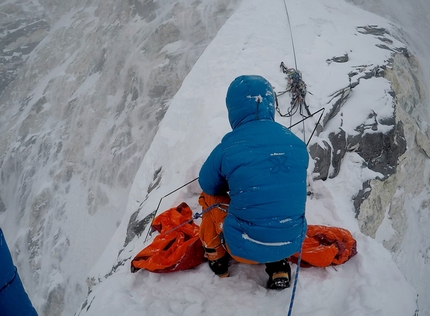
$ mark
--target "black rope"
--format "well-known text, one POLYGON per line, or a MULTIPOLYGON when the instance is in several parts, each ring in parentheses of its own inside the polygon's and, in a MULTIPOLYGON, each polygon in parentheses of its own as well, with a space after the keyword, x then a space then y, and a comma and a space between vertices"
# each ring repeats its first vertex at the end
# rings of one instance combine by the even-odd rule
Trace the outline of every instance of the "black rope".
MULTIPOLYGON (((306 146, 308 146, 318 126, 319 125, 324 113, 325 108, 321 108, 321 109, 313 113, 312 116, 321 111, 323 113, 321 113, 319 118, 309 138, 307 144, 306 142, 306 146)), ((307 118, 309 118, 308 116, 307 118)))

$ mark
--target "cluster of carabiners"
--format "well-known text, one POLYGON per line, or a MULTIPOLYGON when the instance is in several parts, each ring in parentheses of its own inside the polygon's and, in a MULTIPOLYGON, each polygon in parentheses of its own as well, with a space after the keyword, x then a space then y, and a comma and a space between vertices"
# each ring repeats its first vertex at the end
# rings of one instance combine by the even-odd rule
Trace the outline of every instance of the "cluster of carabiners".
POLYGON ((283 117, 291 117, 299 111, 301 116, 311 116, 310 111, 306 103, 305 99, 307 92, 306 83, 303 81, 301 72, 294 68, 288 68, 282 61, 280 67, 280 68, 287 76, 288 83, 285 91, 278 94, 278 96, 289 93, 291 97, 290 107, 285 114, 282 114, 279 109, 279 106, 277 106, 277 110, 279 114, 283 117))

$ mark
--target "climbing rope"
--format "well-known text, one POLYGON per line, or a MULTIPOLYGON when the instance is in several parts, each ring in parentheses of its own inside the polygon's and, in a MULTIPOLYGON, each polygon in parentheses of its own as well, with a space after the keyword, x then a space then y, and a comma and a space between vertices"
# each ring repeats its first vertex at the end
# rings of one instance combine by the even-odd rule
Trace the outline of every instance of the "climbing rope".
MULTIPOLYGON (((297 59, 293 35, 290 18, 287 5, 285 0, 284 1, 284 5, 288 23, 291 41, 294 60, 295 68, 287 67, 282 61, 280 67, 283 73, 287 75, 288 84, 287 85, 286 90, 281 92, 276 95, 276 110, 281 117, 290 117, 290 126, 292 122, 292 118, 298 111, 303 118, 306 114, 310 118, 312 115, 306 103, 305 99, 307 92, 306 85, 302 78, 302 74, 298 69, 297 63, 297 59), (290 107, 288 108, 286 113, 282 113, 279 107, 278 97, 284 95, 282 94, 289 93, 291 97, 290 107)), ((304 120, 303 123, 303 140, 306 140, 304 120)))
POLYGON ((300 250, 298 254, 298 257, 296 271, 295 275, 293 288, 291 296, 289 308, 288 312, 288 316, 291 316, 297 287, 298 277, 300 268, 302 252, 303 242, 305 238, 306 234, 304 227, 303 226, 302 233, 303 238, 302 240, 300 250))
POLYGON ((288 10, 286 2, 286 0, 284 0, 284 4, 287 17, 288 24, 290 33, 290 36, 292 44, 293 53, 295 64, 295 69, 297 69, 297 62, 295 48, 293 36, 291 24, 288 10))
MULTIPOLYGON (((282 72, 287 75, 288 84, 286 90, 278 95, 276 95, 276 111, 283 117, 290 117, 290 129, 291 127, 292 116, 299 111, 300 115, 304 118, 304 109, 308 116, 302 120, 303 124, 303 137, 305 142, 305 128, 304 121, 308 118, 313 116, 306 103, 305 98, 307 91, 306 85, 302 79, 301 72, 298 70, 296 54, 291 23, 287 6, 286 0, 283 0, 289 28, 294 58, 295 68, 288 68, 282 61, 280 65, 282 72), (290 107, 286 114, 282 114, 279 108, 278 101, 278 97, 286 93, 290 93, 291 98, 290 107)), ((301 259, 304 237, 306 233, 303 228, 303 237, 299 253, 293 288, 288 311, 288 316, 291 316, 296 292, 301 259)), ((307 147, 322 117, 324 111, 323 109, 317 124, 314 129, 311 136, 306 144, 307 147)))

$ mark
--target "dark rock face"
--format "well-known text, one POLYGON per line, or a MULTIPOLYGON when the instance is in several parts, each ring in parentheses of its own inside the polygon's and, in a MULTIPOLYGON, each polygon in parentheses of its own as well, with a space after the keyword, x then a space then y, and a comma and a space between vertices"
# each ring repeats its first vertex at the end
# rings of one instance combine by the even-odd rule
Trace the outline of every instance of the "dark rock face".
MULTIPOLYGON (((373 111, 369 113, 366 122, 356 127, 354 135, 348 135, 340 126, 338 132, 330 133, 327 140, 310 146, 309 151, 312 158, 315 162, 314 175, 314 180, 323 180, 336 177, 339 173, 343 157, 348 152, 355 152, 363 158, 365 167, 380 174, 380 180, 384 181, 396 172, 398 159, 406 150, 407 146, 402 122, 396 120, 394 99, 392 116, 388 118, 379 118, 377 113, 373 111)), ((328 106, 328 110, 317 130, 318 135, 322 132, 329 121, 342 113, 341 109, 348 99, 354 88, 360 84, 360 80, 370 80, 374 78, 385 76, 387 66, 393 66, 388 59, 387 65, 377 66, 370 69, 369 65, 364 67, 369 71, 354 70, 349 73, 350 85, 332 94, 328 106)), ((361 33, 375 36, 384 43, 390 44, 389 39, 383 36, 390 34, 387 30, 373 26, 357 27, 357 31, 361 33)), ((370 183, 368 180, 354 198, 355 208, 358 216, 361 203, 368 197, 371 191, 370 183)), ((381 45, 380 49, 388 49, 395 54, 401 54, 407 58, 409 54, 405 48, 397 48, 381 45)), ((332 62, 348 62, 347 55, 339 61, 336 57, 326 60, 332 62)), ((390 91, 390 95, 395 99, 395 93, 390 91)))
POLYGON ((332 147, 327 141, 323 141, 323 146, 317 143, 314 144, 309 147, 309 151, 312 157, 315 162, 315 166, 313 171, 315 180, 327 180, 331 163, 332 155, 332 147))
POLYGON ((28 56, 48 33, 50 27, 46 19, 41 15, 38 17, 28 15, 19 5, 6 4, 0 6, 0 94, 0 98, 6 88, 16 77, 19 70, 25 62, 28 56), (21 18, 11 19, 12 16, 21 18))
POLYGON ((156 211, 154 211, 146 216, 145 217, 144 219, 140 220, 137 219, 140 210, 138 210, 130 217, 129 224, 128 224, 126 237, 124 243, 124 247, 126 247, 131 240, 137 236, 141 236, 148 224, 150 224, 155 217, 156 213, 156 211))
POLYGON ((395 173, 398 159, 406 150, 406 142, 404 134, 402 122, 398 122, 388 133, 363 134, 359 139, 352 139, 351 142, 354 147, 353 141, 356 140, 358 147, 356 152, 365 159, 368 167, 372 170, 381 173, 384 179, 395 173))
POLYGON ((342 159, 347 151, 348 146, 349 147, 351 148, 348 143, 347 136, 344 130, 340 130, 339 133, 333 133, 329 135, 329 139, 331 144, 333 144, 333 149, 332 162, 333 170, 331 174, 330 173, 330 178, 333 178, 337 176, 340 170, 341 163, 342 159))
POLYGON ((357 130, 361 130, 360 134, 352 136, 346 135, 345 131, 340 129, 338 133, 331 133, 329 136, 329 142, 324 141, 324 147, 316 143, 309 147, 310 156, 315 160, 315 167, 313 172, 316 174, 314 180, 325 180, 328 178, 333 178, 337 176, 340 170, 342 160, 347 152, 356 152, 364 159, 368 168, 376 172, 381 173, 381 180, 388 177, 396 172, 397 160, 406 150, 406 142, 404 134, 402 122, 397 122, 387 134, 377 130, 377 124, 375 125, 376 133, 366 133, 362 126, 358 127, 357 130))

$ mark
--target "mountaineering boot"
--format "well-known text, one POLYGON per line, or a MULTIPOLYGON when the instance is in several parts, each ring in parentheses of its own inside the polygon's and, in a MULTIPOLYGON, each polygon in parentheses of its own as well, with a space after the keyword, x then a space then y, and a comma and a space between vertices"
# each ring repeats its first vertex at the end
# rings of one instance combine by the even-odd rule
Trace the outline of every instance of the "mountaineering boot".
POLYGON ((209 260, 209 266, 212 271, 221 278, 227 277, 229 276, 228 267, 229 260, 230 256, 227 254, 222 257, 218 259, 214 260, 209 260))
POLYGON ((266 273, 268 273, 269 277, 267 284, 267 289, 272 289, 281 290, 289 287, 291 278, 291 270, 288 260, 284 259, 279 261, 270 263, 266 263, 266 273))
POLYGON ((274 274, 270 276, 269 275, 269 279, 267 283, 267 288, 270 289, 281 290, 289 287, 290 285, 290 278, 287 272, 279 272, 274 274))

